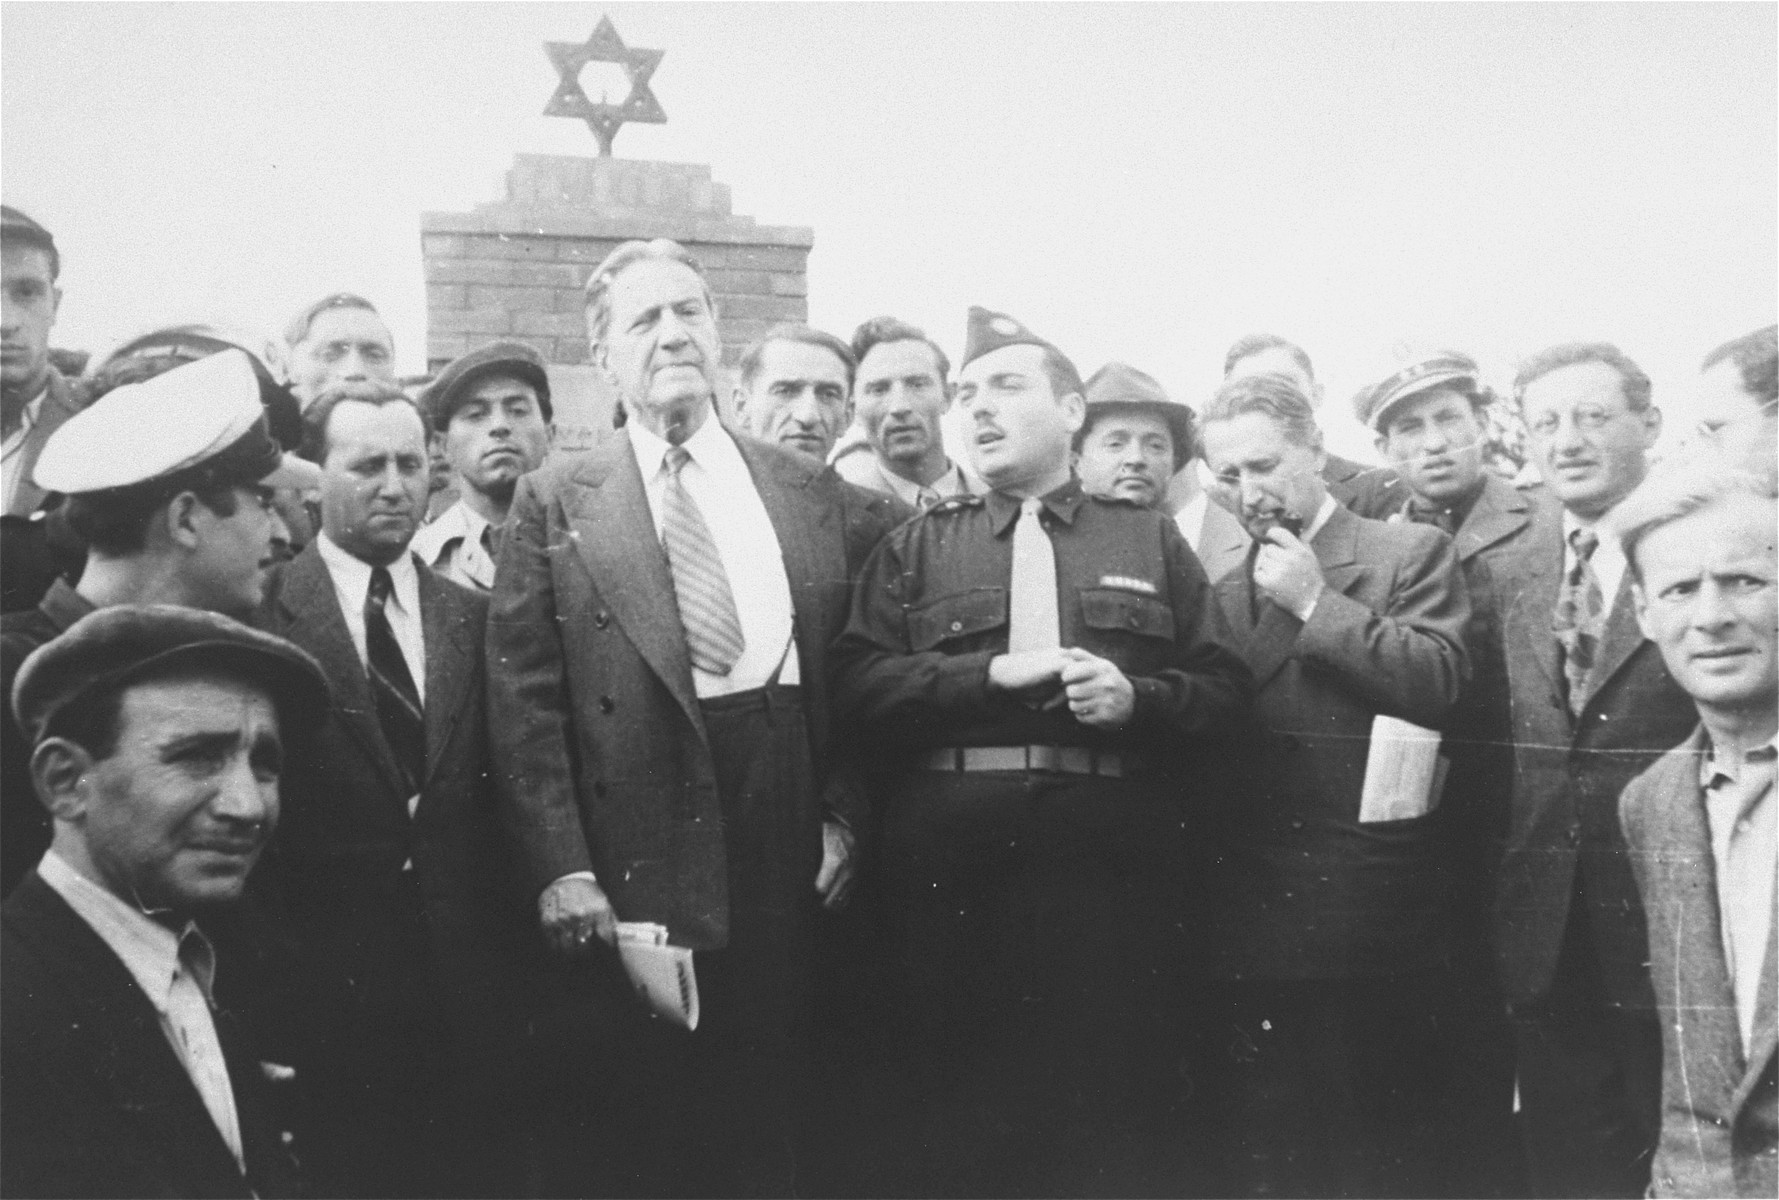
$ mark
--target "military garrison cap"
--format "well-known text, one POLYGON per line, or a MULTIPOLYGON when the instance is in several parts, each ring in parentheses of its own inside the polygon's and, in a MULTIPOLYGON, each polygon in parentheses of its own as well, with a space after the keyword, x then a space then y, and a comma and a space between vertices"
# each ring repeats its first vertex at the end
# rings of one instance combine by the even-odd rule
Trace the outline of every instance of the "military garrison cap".
POLYGON ((1120 408, 1134 408, 1155 414, 1165 422, 1171 434, 1175 471, 1182 467, 1194 450, 1194 414, 1188 406, 1173 401, 1151 376, 1127 364, 1112 362, 1103 366, 1086 381, 1086 419, 1075 437, 1075 449, 1079 448, 1098 417, 1120 408))
POLYGON ((1060 351, 1051 343, 1037 336, 1021 323, 1007 314, 994 312, 978 306, 971 306, 968 316, 965 348, 960 365, 964 365, 988 353, 1007 346, 1024 344, 1035 345, 1060 355, 1060 351))
POLYGON ((299 732, 309 730, 329 708, 329 689, 321 668, 308 653, 282 638, 258 631, 220 614, 174 605, 121 605, 93 611, 27 657, 20 668, 11 699, 15 716, 34 744, 43 738, 58 714, 86 697, 188 666, 209 666, 229 675, 255 681, 268 691, 286 722, 299 722, 299 732))
POLYGON ((1479 368, 1475 361, 1465 355, 1451 351, 1419 352, 1404 350, 1398 353, 1396 369, 1377 382, 1360 390, 1353 399, 1354 412, 1359 421, 1375 432, 1381 432, 1391 410, 1404 401, 1440 385, 1459 384, 1466 393, 1475 392, 1479 385, 1479 368))
POLYGON ((141 382, 119 386, 57 428, 45 444, 32 475, 37 485, 49 491, 73 495, 190 479, 191 486, 263 485, 308 488, 319 486, 319 468, 282 451, 270 432, 255 371, 246 353, 232 347, 141 382))

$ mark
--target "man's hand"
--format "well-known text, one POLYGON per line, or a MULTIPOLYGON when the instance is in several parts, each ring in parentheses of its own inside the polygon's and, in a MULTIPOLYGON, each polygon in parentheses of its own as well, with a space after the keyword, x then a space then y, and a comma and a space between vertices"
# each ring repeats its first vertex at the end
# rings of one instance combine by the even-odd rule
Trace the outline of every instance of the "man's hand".
POLYGON ((1313 551, 1307 544, 1283 528, 1275 526, 1266 533, 1266 540, 1256 556, 1254 574, 1255 586, 1280 606, 1306 622, 1326 587, 1321 567, 1313 551))
POLYGON ((988 684, 991 689, 1017 693, 1027 693, 1057 685, 1067 659, 1065 651, 1057 648, 1006 653, 991 658, 988 667, 988 684))
POLYGON ((850 897, 850 891, 854 876, 853 853, 856 841, 850 829, 838 822, 828 821, 823 823, 823 858, 815 883, 816 890, 822 897, 824 907, 833 910, 842 909, 850 897))
POLYGON ((1077 720, 1092 727, 1110 729, 1122 727, 1132 718, 1135 709, 1134 688, 1129 679, 1115 663, 1078 648, 1068 648, 1063 651, 1066 660, 1059 677, 1065 688, 1070 710, 1077 720))
POLYGON ((546 938, 557 952, 570 955, 585 953, 595 937, 615 947, 615 914, 602 888, 591 877, 570 875, 556 880, 541 893, 538 901, 541 925, 546 938))

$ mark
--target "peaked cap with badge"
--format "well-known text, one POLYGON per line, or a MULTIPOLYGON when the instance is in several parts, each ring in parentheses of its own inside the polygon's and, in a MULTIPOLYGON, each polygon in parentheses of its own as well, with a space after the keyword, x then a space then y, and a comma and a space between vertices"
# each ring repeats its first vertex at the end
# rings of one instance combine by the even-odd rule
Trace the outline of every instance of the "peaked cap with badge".
POLYGON ((1458 352, 1446 350, 1424 352, 1403 348, 1396 353, 1394 366, 1376 382, 1361 389, 1353 398, 1354 413, 1360 422, 1375 432, 1381 432, 1392 410, 1401 403, 1436 387, 1455 385, 1467 394, 1475 393, 1480 386, 1480 370, 1475 360, 1458 352))
POLYGON ((968 313, 965 349, 960 364, 960 368, 990 352, 1012 345, 1035 345, 1057 355, 1075 369, 1071 359, 1052 343, 1038 336, 1013 317, 977 306, 971 306, 968 313))
POLYGON ((123 490, 262 485, 307 489, 320 485, 317 467, 281 450, 270 430, 256 373, 247 353, 232 347, 138 383, 118 387, 60 426, 46 443, 33 471, 36 484, 49 491, 73 495, 123 490))
POLYGON ((1195 415, 1189 406, 1172 400, 1158 382, 1146 373, 1121 362, 1109 362, 1086 381, 1086 419, 1075 437, 1075 449, 1079 448, 1099 417, 1121 409, 1135 409, 1152 413, 1165 421, 1172 437, 1174 469, 1179 470, 1191 455, 1195 444, 1195 415))

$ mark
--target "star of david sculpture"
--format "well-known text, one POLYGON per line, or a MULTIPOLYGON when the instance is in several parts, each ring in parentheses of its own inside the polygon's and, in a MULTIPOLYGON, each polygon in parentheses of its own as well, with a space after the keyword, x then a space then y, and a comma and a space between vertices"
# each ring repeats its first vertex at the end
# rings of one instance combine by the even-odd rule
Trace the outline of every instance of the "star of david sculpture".
POLYGON ((546 43, 545 48, 560 78, 543 115, 583 119, 599 141, 601 157, 611 157, 613 138, 624 123, 664 123, 668 117, 651 90, 649 82, 665 51, 627 47, 608 18, 603 16, 585 44, 546 43), (615 63, 624 69, 630 84, 628 95, 619 103, 593 102, 584 91, 579 78, 582 68, 593 62, 615 63))

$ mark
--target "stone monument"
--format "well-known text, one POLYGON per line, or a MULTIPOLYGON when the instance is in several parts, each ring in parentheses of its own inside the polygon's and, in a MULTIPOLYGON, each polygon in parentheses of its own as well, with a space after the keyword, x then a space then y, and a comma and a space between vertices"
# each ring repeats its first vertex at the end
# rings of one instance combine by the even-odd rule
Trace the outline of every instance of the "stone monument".
MULTIPOLYGON (((625 239, 667 237, 684 244, 705 268, 720 315, 724 366, 732 368, 745 346, 775 323, 807 320, 807 261, 814 234, 807 226, 767 226, 732 212, 729 187, 713 180, 710 166, 622 159, 611 156, 611 143, 622 123, 667 120, 648 83, 663 52, 628 48, 605 17, 585 44, 546 43, 560 80, 544 114, 584 119, 601 144, 598 158, 520 153, 506 179, 506 196, 465 213, 425 212, 421 224, 428 316, 427 357, 429 372, 484 342, 509 338, 533 345, 549 363, 559 448, 580 449, 610 417, 613 403, 601 375, 590 366, 582 291, 592 268, 625 239), (630 79, 630 93, 620 103, 591 102, 578 75, 591 62, 618 63, 630 79)), ((727 412, 727 387, 718 402, 727 412)))

